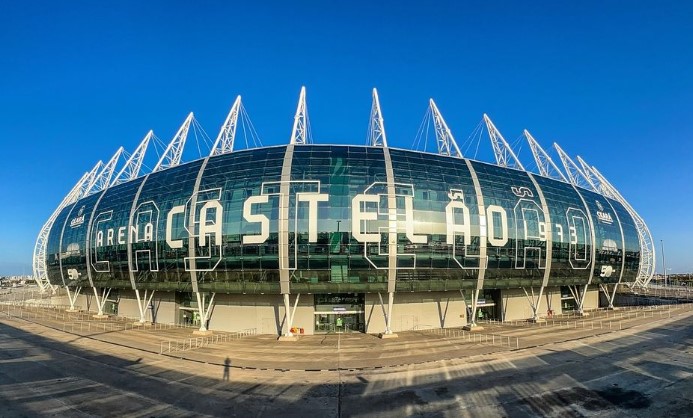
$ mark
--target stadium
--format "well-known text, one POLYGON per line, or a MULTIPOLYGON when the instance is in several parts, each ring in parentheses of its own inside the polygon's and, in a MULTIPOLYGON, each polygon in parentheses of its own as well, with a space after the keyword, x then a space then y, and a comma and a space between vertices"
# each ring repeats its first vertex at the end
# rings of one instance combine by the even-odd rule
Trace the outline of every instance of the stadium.
POLYGON ((144 323, 156 322, 197 325, 200 331, 255 329, 258 333, 284 336, 337 332, 362 332, 393 336, 399 331, 428 328, 467 327, 474 330, 479 319, 505 321, 523 319, 534 321, 570 310, 582 315, 599 307, 613 307, 617 285, 647 286, 655 269, 654 243, 645 222, 597 168, 553 145, 560 160, 557 165, 527 130, 523 131, 536 163, 537 173, 527 170, 487 115, 483 119, 496 158, 494 163, 465 159, 433 99, 428 106, 437 144, 437 153, 389 148, 377 93, 374 89, 367 146, 311 144, 305 93, 302 88, 289 144, 238 150, 233 147, 242 106, 237 98, 207 157, 183 163, 181 159, 193 114, 185 121, 152 170, 142 173, 142 162, 152 135, 151 131, 119 169, 122 147, 106 164, 100 162, 79 180, 41 229, 34 252, 34 276, 43 290, 62 288, 69 308, 91 310, 98 316, 118 314, 144 323))

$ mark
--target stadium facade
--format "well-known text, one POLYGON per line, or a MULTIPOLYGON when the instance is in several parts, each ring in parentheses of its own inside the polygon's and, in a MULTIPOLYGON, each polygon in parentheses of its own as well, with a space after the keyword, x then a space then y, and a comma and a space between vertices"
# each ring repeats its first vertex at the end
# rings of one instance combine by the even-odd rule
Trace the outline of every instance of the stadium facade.
POLYGON ((557 145, 563 171, 525 130, 539 173, 527 172, 489 118, 484 116, 496 158, 496 164, 464 159, 433 100, 430 108, 438 145, 438 154, 390 148, 387 143, 378 97, 374 89, 368 146, 310 145, 305 94, 303 88, 289 145, 232 150, 242 106, 237 98, 208 157, 182 164, 180 160, 191 121, 189 116, 151 173, 139 172, 151 132, 115 176, 122 149, 106 164, 99 164, 82 178, 42 229, 35 251, 35 276, 47 288, 64 287, 72 308, 88 308, 102 315, 116 313, 149 321, 197 324, 201 331, 253 329, 265 334, 280 334, 355 331, 386 334, 416 328, 474 326, 478 319, 537 319, 569 309, 581 312, 602 304, 612 306, 617 283, 647 284, 654 270, 654 247, 645 223, 601 173, 578 157, 577 164, 557 145))

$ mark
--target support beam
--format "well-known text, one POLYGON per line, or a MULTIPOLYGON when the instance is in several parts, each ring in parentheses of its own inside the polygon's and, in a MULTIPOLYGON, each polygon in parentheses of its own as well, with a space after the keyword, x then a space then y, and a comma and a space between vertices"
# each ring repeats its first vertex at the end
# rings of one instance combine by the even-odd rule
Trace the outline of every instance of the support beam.
POLYGON ((463 158, 462 154, 447 124, 432 98, 429 101, 429 106, 431 110, 433 118, 439 155, 451 156, 459 158, 463 158))
POLYGON ((606 308, 611 310, 615 309, 614 304, 615 295, 618 288, 618 284, 615 284, 614 287, 613 292, 609 291, 608 284, 599 283, 599 287, 600 289, 604 294, 606 298, 608 303, 608 307, 606 308))
POLYGON ((388 292, 388 301, 387 308, 384 303, 382 296, 380 292, 378 292, 378 296, 383 313, 385 321, 385 331, 378 336, 381 338, 396 338, 397 334, 393 333, 391 325, 392 315, 392 309, 394 301, 394 292, 388 292))
MULTIPOLYGON (((152 290, 150 294, 147 293, 150 292, 146 289, 142 298, 139 291, 136 287, 135 292, 137 300, 140 315, 139 324, 147 324, 146 317, 146 311, 151 302, 153 297, 155 293, 155 290, 152 290)), ((154 319, 152 311, 152 323, 154 319)))
POLYGON ((497 164, 502 167, 506 167, 515 168, 524 171, 526 171, 512 149, 499 131, 495 126, 487 114, 483 114, 483 118, 488 130, 494 153, 496 158, 497 164))
POLYGON ((469 318, 471 315, 469 311, 470 311, 470 307, 468 307, 467 302, 466 296, 464 292, 465 291, 461 289, 459 290, 462 297, 463 302, 465 307, 465 318, 468 325, 470 322, 470 318, 469 318))
POLYGON ((241 96, 238 95, 229 112, 211 149, 210 156, 229 153, 233 151, 239 114, 241 106, 241 96))
POLYGON ((387 147, 387 141, 385 127, 378 96, 377 89, 373 87, 372 96, 372 106, 369 123, 368 137, 367 140, 368 145, 375 147, 387 147))
MULTIPOLYGON (((538 196, 540 200, 544 219, 545 231, 545 246, 543 249, 546 255, 546 263, 543 267, 544 272, 542 282, 536 302, 533 305, 533 317, 530 319, 535 322, 539 321, 539 313, 543 293, 549 282, 550 277, 553 252, 553 228, 551 220, 551 216, 547 202, 542 189, 532 173, 528 173, 528 176, 536 189, 538 196)), ((552 164, 553 163, 548 156, 546 156, 552 164)), ((533 286, 531 289, 534 296, 533 286)), ((539 267, 542 268, 540 263, 539 267)))
POLYGON ((584 302, 589 285, 584 285, 581 290, 577 285, 568 286, 571 293, 577 304, 577 311, 578 315, 582 315, 587 316, 584 311, 584 302))
POLYGON ((464 329, 470 331, 482 330, 484 327, 479 326, 476 321, 478 306, 478 299, 481 288, 475 288, 472 292, 471 309, 471 313, 469 319, 468 317, 468 322, 464 329))
POLYGON ((93 287, 94 294, 97 302, 98 314, 94 315, 94 318, 107 318, 109 315, 105 314, 103 309, 110 293, 112 288, 102 288, 100 294, 96 287, 93 287))
POLYGON ((69 312, 76 312, 79 310, 75 308, 75 306, 76 301, 82 289, 82 287, 80 286, 76 287, 73 293, 70 292, 70 288, 69 286, 65 286, 68 295, 68 299, 70 304, 70 309, 66 310, 69 312))
POLYGON ((191 111, 169 144, 158 162, 152 171, 152 172, 156 172, 179 165, 182 158, 183 151, 188 134, 191 123, 194 117, 193 111, 192 113, 191 111))
POLYGON ((196 294, 198 311, 200 319, 200 326, 199 330, 194 332, 194 334, 201 334, 205 335, 211 333, 208 330, 207 325, 209 320, 210 314, 213 309, 214 304, 214 300, 216 293, 212 293, 210 298, 208 302, 206 300, 206 294, 199 292, 195 292, 196 294))
POLYGON ((290 144, 302 145, 311 143, 312 139, 310 131, 310 126, 308 116, 306 100, 306 91, 304 85, 301 89, 293 126, 291 135, 290 144))
POLYGON ((484 288, 485 274, 488 266, 487 243, 487 229, 482 226, 487 225, 484 198, 479 179, 473 165, 469 159, 464 160, 471 175, 477 200, 477 211, 479 218, 479 223, 482 227, 479 228, 479 265, 477 278, 472 295, 472 315, 468 320, 468 324, 464 328, 471 331, 484 329, 476 324, 476 313, 478 301, 478 297, 480 290, 484 288))
POLYGON ((285 311, 285 315, 284 326, 285 330, 279 338, 279 341, 296 341, 296 337, 291 330, 293 327, 294 320, 297 307, 300 297, 300 293, 296 295, 296 297, 294 301, 293 308, 291 306, 289 293, 283 293, 283 299, 285 311))
POLYGON ((534 287, 530 287, 531 297, 524 286, 522 288, 528 300, 533 313, 532 314, 532 318, 530 318, 530 321, 537 322, 540 320, 539 314, 541 302, 544 290, 545 290, 545 286, 541 286, 538 293, 535 298, 534 287))
POLYGON ((138 146, 128 159, 125 164, 117 174, 114 179, 111 185, 112 186, 131 181, 138 177, 146 152, 149 143, 154 135, 151 129, 146 135, 138 146))

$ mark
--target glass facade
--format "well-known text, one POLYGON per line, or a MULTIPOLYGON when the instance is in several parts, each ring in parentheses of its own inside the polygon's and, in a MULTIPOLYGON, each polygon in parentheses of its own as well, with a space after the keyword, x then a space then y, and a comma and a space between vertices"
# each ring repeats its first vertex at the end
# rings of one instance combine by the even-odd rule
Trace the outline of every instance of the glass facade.
POLYGON ((49 236, 47 263, 52 284, 88 285, 90 276, 97 287, 131 288, 134 280, 136 287, 191 292, 191 272, 195 272, 200 290, 235 293, 279 293, 280 271, 288 271, 291 292, 340 293, 386 291, 390 272, 396 272, 396 291, 451 290, 474 287, 481 272, 487 289, 541 285, 548 269, 550 285, 586 284, 593 273, 593 282, 633 281, 639 264, 639 237, 631 217, 620 203, 562 182, 490 164, 404 150, 349 146, 301 145, 246 150, 195 161, 109 188, 66 207, 56 220, 49 236))

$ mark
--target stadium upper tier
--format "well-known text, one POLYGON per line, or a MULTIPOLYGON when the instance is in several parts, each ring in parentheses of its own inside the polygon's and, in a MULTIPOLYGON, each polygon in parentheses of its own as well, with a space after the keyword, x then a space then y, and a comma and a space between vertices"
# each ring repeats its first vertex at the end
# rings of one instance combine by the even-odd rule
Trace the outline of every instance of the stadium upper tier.
POLYGON ((82 178, 48 221, 38 238, 34 257, 35 275, 59 286, 245 293, 380 292, 535 287, 605 283, 648 283, 654 269, 654 247, 645 223, 601 173, 578 157, 579 166, 556 145, 566 173, 562 173, 536 141, 525 131, 540 174, 527 172, 488 117, 484 116, 496 158, 496 165, 464 158, 433 101, 430 108, 440 154, 389 148, 375 90, 368 146, 311 145, 304 94, 302 89, 290 145, 233 151, 233 140, 241 106, 237 99, 208 157, 180 165, 182 150, 193 115, 189 116, 152 171, 142 176, 139 172, 151 131, 116 176, 112 176, 123 148, 106 164, 99 164, 82 178))

